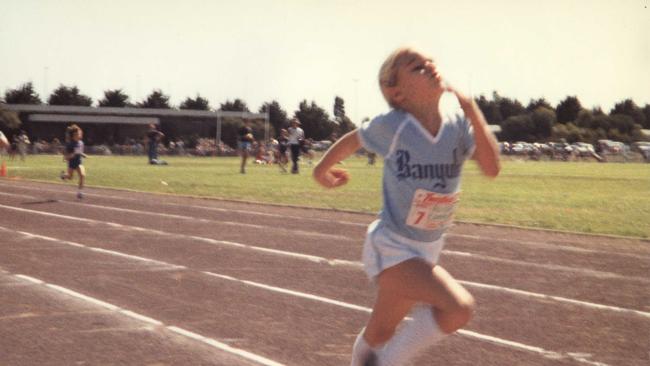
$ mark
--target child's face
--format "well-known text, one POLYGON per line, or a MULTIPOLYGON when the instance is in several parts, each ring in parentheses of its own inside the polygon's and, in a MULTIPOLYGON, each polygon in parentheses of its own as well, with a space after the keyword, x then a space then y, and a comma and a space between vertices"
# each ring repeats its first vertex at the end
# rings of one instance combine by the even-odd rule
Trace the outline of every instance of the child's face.
POLYGON ((74 141, 78 141, 81 140, 82 136, 82 131, 81 131, 77 130, 79 131, 74 132, 72 136, 72 140, 74 141))
POLYGON ((435 64, 432 59, 421 54, 417 53, 408 57, 405 63, 400 66, 397 71, 397 82, 396 89, 398 101, 401 98, 400 104, 409 104, 413 103, 418 104, 430 102, 438 95, 444 92, 442 76, 438 72, 435 64))

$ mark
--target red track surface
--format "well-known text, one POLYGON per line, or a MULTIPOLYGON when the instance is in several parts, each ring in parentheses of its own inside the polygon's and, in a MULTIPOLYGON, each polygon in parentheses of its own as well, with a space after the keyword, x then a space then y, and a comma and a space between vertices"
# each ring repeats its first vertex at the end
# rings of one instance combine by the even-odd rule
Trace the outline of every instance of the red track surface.
MULTIPOLYGON (((375 294, 358 263, 366 225, 375 218, 369 215, 87 188, 86 198, 79 203, 73 187, 0 179, 0 365, 274 365, 347 365, 355 336, 366 321, 375 294)), ((415 365, 650 365, 650 242, 640 240, 578 235, 483 225, 459 224, 452 229, 440 262, 477 297, 477 314, 466 329, 446 339, 417 360, 415 365)))

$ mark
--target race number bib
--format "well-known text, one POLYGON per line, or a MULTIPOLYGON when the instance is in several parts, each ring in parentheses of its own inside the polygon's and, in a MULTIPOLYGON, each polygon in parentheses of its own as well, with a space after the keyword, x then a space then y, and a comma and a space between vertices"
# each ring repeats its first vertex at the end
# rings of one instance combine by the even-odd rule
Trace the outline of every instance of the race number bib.
POLYGON ((443 229, 451 224, 456 205, 459 199, 460 192, 449 194, 444 194, 432 192, 422 189, 417 189, 414 195, 410 210, 406 222, 407 225, 420 229, 429 230, 443 229))

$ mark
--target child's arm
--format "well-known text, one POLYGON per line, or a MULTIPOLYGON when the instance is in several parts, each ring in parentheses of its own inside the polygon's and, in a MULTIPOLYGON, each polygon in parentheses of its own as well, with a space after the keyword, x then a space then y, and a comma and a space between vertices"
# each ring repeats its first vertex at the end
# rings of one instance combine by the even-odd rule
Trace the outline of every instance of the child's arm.
POLYGON ((314 169, 313 176, 318 183, 327 188, 334 188, 346 184, 349 179, 349 174, 346 170, 339 168, 333 168, 334 165, 356 152, 361 146, 357 128, 345 135, 334 144, 328 150, 321 159, 314 169))
POLYGON ((473 99, 450 87, 449 89, 455 94, 466 116, 473 126, 475 143, 476 148, 472 158, 476 160, 484 175, 491 177, 496 177, 499 173, 500 169, 499 152, 499 148, 496 139, 493 134, 489 129, 486 121, 478 106, 473 99))

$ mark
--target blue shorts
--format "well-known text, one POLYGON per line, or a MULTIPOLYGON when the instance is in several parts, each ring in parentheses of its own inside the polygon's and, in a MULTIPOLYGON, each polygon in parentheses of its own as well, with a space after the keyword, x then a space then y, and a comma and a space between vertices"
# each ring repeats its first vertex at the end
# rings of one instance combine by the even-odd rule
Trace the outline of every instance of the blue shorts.
POLYGON ((238 144, 238 149, 244 151, 250 151, 252 146, 252 143, 247 141, 239 141, 238 144))
POLYGON ((68 168, 71 169, 76 169, 81 165, 82 165, 81 159, 80 157, 76 157, 71 159, 68 161, 68 168))
POLYGON ((438 262, 439 257, 444 245, 444 236, 433 242, 421 242, 406 238, 390 231, 380 224, 379 219, 369 225, 363 249, 362 261, 364 266, 364 270, 369 278, 374 280, 382 271, 388 268, 410 259, 418 258, 433 266, 438 262))

